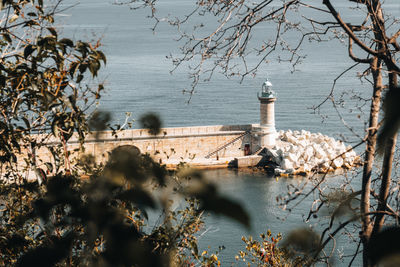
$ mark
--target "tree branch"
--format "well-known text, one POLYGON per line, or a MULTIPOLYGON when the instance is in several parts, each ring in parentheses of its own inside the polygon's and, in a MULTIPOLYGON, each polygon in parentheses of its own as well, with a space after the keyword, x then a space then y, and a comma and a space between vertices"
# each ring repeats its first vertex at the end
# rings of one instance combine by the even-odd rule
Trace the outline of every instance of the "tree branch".
POLYGON ((361 59, 357 57, 353 54, 352 43, 353 45, 353 39, 349 37, 349 41, 348 50, 349 55, 352 60, 358 63, 371 63, 371 59, 367 58, 365 59, 361 59))
POLYGON ((378 55, 378 52, 370 48, 364 44, 361 40, 356 37, 354 33, 349 27, 341 18, 339 14, 332 5, 330 1, 331 0, 323 0, 323 4, 325 4, 331 13, 337 21, 349 36, 352 39, 360 46, 363 50, 372 55, 378 55))

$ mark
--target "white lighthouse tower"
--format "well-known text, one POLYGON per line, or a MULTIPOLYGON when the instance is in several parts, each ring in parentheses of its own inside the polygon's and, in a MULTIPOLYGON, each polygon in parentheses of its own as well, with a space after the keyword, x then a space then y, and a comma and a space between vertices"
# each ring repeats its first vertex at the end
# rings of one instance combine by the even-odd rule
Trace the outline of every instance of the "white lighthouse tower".
POLYGON ((255 125, 253 128, 253 135, 258 137, 259 143, 258 141, 260 147, 273 147, 276 143, 276 139, 277 135, 275 127, 275 118, 274 103, 276 100, 276 93, 272 89, 272 83, 267 79, 262 86, 261 94, 258 94, 258 98, 260 102, 260 125, 255 125))

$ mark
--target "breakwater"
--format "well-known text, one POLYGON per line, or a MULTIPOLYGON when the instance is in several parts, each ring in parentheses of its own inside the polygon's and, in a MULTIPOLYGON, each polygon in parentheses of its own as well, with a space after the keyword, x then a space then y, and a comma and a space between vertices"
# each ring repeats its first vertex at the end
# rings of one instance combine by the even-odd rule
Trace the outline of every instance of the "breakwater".
MULTIPOLYGON (((119 132, 115 135, 108 131, 102 132, 98 135, 94 134, 90 135, 86 140, 85 147, 85 152, 100 155, 103 161, 107 156, 107 152, 121 145, 132 145, 138 148, 141 153, 147 153, 152 156, 155 160, 163 164, 170 164, 182 162, 195 162, 202 159, 225 158, 232 158, 244 155, 246 149, 251 150, 253 138, 250 133, 252 125, 214 125, 212 126, 203 126, 168 128, 163 128, 158 135, 150 135, 146 129, 138 129, 126 130, 119 132)), ((73 143, 70 140, 69 144, 73 143)))
MULTIPOLYGON (((280 131, 276 133, 276 141, 273 147, 261 147, 259 132, 256 124, 249 125, 222 125, 167 128, 163 128, 158 135, 150 135, 146 129, 135 129, 125 130, 115 133, 108 131, 98 132, 90 134, 85 138, 84 150, 79 149, 78 135, 74 135, 68 140, 66 147, 71 165, 76 164, 84 155, 93 155, 98 163, 106 161, 110 152, 117 147, 126 145, 135 146, 142 153, 147 153, 156 161, 165 165, 169 169, 173 169, 183 162, 193 167, 200 168, 255 167, 253 166, 273 168, 276 175, 291 175, 308 173, 314 171, 330 171, 340 168, 350 168, 360 161, 353 149, 342 142, 320 133, 311 133, 307 131, 280 131)), ((51 156, 50 149, 62 148, 62 144, 53 137, 45 141, 45 145, 36 151, 37 163, 38 168, 46 169, 46 163, 56 164, 51 156)), ((26 168, 26 175, 29 180, 35 179, 35 171, 26 168)), ((22 153, 20 162, 22 169, 24 164, 23 157, 28 155, 22 153)), ((43 138, 39 134, 38 139, 43 138)))
POLYGON ((334 171, 336 169, 344 168, 349 169, 361 161, 351 146, 346 146, 342 141, 338 141, 331 137, 318 133, 313 133, 304 130, 300 131, 284 131, 280 130, 277 135, 277 144, 272 148, 266 150, 266 155, 269 161, 276 163, 275 174, 279 175, 286 174, 291 174, 308 173, 313 171, 320 172, 334 171))
MULTIPOLYGON (((108 158, 109 152, 118 147, 127 145, 134 146, 142 153, 147 153, 156 161, 162 164, 165 164, 167 168, 174 169, 180 162, 185 162, 194 167, 203 168, 218 168, 227 167, 234 158, 241 157, 251 154, 252 149, 259 149, 256 144, 258 140, 251 135, 252 125, 220 125, 167 128, 162 128, 158 135, 150 135, 146 129, 134 129, 124 130, 114 133, 110 131, 95 132, 86 136, 83 150, 79 148, 79 142, 78 135, 74 134, 68 141, 65 146, 68 152, 68 160, 70 165, 74 166, 80 159, 86 155, 93 155, 97 163, 104 163, 108 158)), ((51 154, 51 150, 60 149, 64 149, 63 144, 58 141, 55 137, 45 137, 45 135, 37 135, 33 136, 37 141, 46 144, 37 149, 35 153, 37 167, 47 171, 47 162, 53 165, 57 164, 51 154)), ((18 168, 25 171, 25 177, 29 180, 36 180, 36 175, 35 170, 27 168, 25 158, 29 157, 28 151, 22 151, 18 158, 18 168)))

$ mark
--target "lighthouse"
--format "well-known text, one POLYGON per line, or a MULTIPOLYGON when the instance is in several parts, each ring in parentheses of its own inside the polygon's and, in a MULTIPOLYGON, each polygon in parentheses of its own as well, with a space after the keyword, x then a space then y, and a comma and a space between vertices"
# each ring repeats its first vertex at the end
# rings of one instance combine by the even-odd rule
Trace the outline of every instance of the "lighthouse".
POLYGON ((261 91, 258 95, 258 98, 260 102, 260 124, 253 127, 253 135, 258 138, 258 143, 260 147, 273 147, 276 143, 276 135, 277 137, 275 126, 275 113, 274 104, 276 100, 276 93, 272 89, 272 84, 268 79, 263 83, 261 91))

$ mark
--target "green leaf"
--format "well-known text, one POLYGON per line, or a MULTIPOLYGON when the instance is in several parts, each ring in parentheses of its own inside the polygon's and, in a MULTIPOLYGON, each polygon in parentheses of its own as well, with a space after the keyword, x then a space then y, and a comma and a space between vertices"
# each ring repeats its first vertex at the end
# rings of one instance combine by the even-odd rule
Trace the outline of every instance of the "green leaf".
POLYGON ((38 26, 40 25, 37 21, 33 20, 28 20, 30 21, 26 21, 23 27, 30 27, 36 25, 34 26, 38 26))
POLYGON ((5 33, 3 35, 4 40, 8 42, 8 43, 12 43, 12 40, 9 34, 5 33))
POLYGON ((69 71, 70 76, 74 76, 75 73, 77 69, 78 65, 78 63, 76 62, 72 62, 74 63, 71 63, 69 71))
POLYGON ((82 74, 79 74, 76 81, 78 83, 80 83, 84 77, 82 74))
POLYGON ((191 241, 190 244, 192 247, 195 255, 197 256, 199 253, 198 254, 198 249, 197 242, 195 241, 191 241))
POLYGON ((23 120, 25 124, 27 129, 30 129, 30 123, 27 118, 23 117, 22 116, 22 120, 23 120))
POLYGON ((44 163, 47 168, 49 172, 53 172, 54 168, 52 163, 48 162, 46 162, 44 163))
POLYGON ((20 17, 16 14, 12 15, 9 19, 9 23, 12 23, 18 19, 20 17))
POLYGON ((29 45, 25 47, 24 52, 24 58, 27 59, 36 49, 33 45, 29 44, 29 45))
POLYGON ((54 17, 50 15, 46 16, 45 15, 45 19, 52 24, 54 23, 54 17))
POLYGON ((76 97, 74 95, 70 95, 69 97, 68 95, 69 102, 70 102, 72 107, 75 112, 78 112, 78 109, 76 105, 76 97))
POLYGON ((6 77, 2 75, 0 75, 0 87, 5 87, 6 83, 6 77))
POLYGON ((59 43, 63 44, 67 46, 72 47, 74 46, 74 44, 72 40, 67 38, 62 38, 64 39, 59 40, 59 43))
POLYGON ((49 27, 47 28, 52 35, 56 37, 58 36, 57 32, 56 32, 55 28, 51 27, 49 27))
POLYGON ((99 69, 100 69, 100 62, 98 60, 94 60, 89 63, 89 69, 92 74, 93 77, 96 77, 99 69))
POLYGON ((97 70, 96 66, 92 61, 89 65, 89 70, 91 73, 93 77, 97 76, 97 70))
POLYGON ((54 136, 58 137, 59 133, 59 131, 57 123, 57 119, 54 119, 51 126, 51 129, 54 136))
POLYGON ((104 53, 101 51, 97 51, 97 53, 99 57, 104 63, 105 65, 107 62, 106 57, 104 53))
POLYGON ((87 69, 88 65, 87 63, 83 63, 79 65, 79 70, 81 74, 85 73, 87 69))

